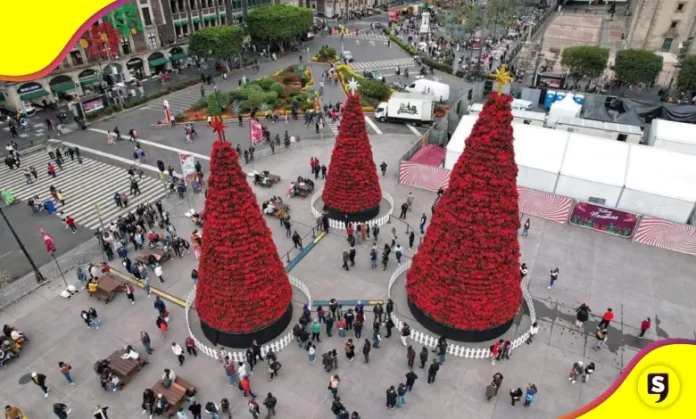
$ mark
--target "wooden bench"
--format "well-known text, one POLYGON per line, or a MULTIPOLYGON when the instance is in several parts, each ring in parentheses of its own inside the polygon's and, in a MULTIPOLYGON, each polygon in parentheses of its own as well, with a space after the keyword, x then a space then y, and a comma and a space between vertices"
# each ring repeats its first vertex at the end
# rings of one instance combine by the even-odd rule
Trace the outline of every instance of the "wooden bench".
POLYGON ((123 359, 122 355, 126 352, 122 349, 118 349, 107 358, 109 362, 108 368, 119 377, 119 388, 121 388, 127 384, 137 372, 138 372, 148 363, 146 358, 142 356, 137 360, 131 359, 123 359))
POLYGON ((95 296, 98 301, 105 300, 106 305, 112 300, 117 292, 122 289, 122 285, 120 281, 116 277, 109 273, 107 273, 98 278, 97 283, 97 290, 94 292, 88 292, 89 296, 95 296))
POLYGON ((175 415, 179 408, 186 398, 186 390, 192 386, 190 383, 181 377, 177 376, 175 382, 168 388, 164 388, 161 383, 161 379, 151 388, 155 395, 161 394, 169 401, 169 408, 163 413, 168 417, 175 415))

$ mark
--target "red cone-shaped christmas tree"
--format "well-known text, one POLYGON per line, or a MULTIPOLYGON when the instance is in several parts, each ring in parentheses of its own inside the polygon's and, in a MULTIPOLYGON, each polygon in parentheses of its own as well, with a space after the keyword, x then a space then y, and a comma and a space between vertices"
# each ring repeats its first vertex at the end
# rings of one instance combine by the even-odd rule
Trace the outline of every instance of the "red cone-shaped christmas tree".
MULTIPOLYGON (((521 285, 519 269, 519 249, 518 236, 519 221, 516 179, 518 170, 514 158, 511 103, 512 97, 492 92, 465 144, 465 149, 452 171, 448 187, 435 209, 423 242, 414 258, 407 276, 407 291, 410 304, 437 323, 450 328, 482 333, 500 328, 498 335, 503 333, 518 311, 521 301, 521 285)), ((477 340, 485 340, 498 336, 488 336, 477 340)))
POLYGON ((356 94, 350 94, 343 108, 340 128, 332 154, 322 199, 325 205, 333 211, 345 214, 359 214, 377 209, 382 198, 382 194, 369 140, 365 126, 365 120, 360 103, 360 97, 356 94))
POLYGON ((255 196, 238 161, 239 157, 229 142, 214 141, 211 158, 202 242, 202 251, 199 263, 199 278, 196 290, 196 308, 201 321, 211 328, 225 333, 242 334, 257 331, 275 323, 286 313, 291 302, 292 289, 268 227, 265 222, 255 196))

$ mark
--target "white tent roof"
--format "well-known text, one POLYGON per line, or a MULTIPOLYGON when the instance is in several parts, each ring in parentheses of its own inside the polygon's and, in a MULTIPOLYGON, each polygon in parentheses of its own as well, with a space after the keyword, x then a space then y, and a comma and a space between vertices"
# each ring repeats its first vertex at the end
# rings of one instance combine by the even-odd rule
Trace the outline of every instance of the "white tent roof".
POLYGON ((625 186, 633 190, 685 201, 696 202, 696 156, 642 145, 631 145, 625 186))
POLYGON ((454 152, 463 152, 465 146, 464 143, 466 139, 470 134, 476 121, 478 118, 478 114, 476 115, 467 115, 462 117, 449 142, 447 146, 447 151, 454 152))
POLYGON ((520 166, 537 169, 548 172, 555 173, 559 173, 562 165, 567 144, 568 132, 535 126, 515 123, 513 126, 515 142, 514 141, 515 157, 516 163, 520 166))
POLYGON ((688 144, 692 144, 696 143, 696 125, 685 123, 658 119, 652 121, 651 131, 653 131, 655 139, 688 144))
POLYGON ((623 142, 611 141, 601 138, 575 133, 570 133, 564 160, 561 170, 561 174, 567 176, 603 184, 623 187, 625 182, 629 149, 629 145, 623 142))
POLYGON ((558 117, 558 124, 587 128, 616 132, 624 134, 642 135, 642 130, 638 126, 620 124, 608 122, 563 116, 558 117))

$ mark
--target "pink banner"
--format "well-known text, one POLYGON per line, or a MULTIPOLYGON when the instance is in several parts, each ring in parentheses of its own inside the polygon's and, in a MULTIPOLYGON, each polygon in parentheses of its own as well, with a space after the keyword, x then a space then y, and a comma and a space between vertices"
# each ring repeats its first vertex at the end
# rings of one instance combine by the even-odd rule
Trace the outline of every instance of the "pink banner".
POLYGON ((250 144, 252 148, 259 144, 263 142, 263 135, 262 124, 257 120, 251 119, 249 123, 250 129, 250 144))
POLYGON ((634 236, 634 241, 639 243, 656 247, 689 255, 696 256, 696 228, 693 226, 677 223, 647 216, 643 216, 637 229, 634 236))
POLYGON ((519 212, 523 214, 532 216, 563 224, 567 221, 568 215, 573 203, 572 199, 566 197, 529 189, 518 187, 519 201, 518 199, 519 212))
POLYGON ((450 175, 450 171, 446 169, 441 168, 418 163, 414 163, 403 160, 400 164, 399 182, 402 184, 422 189, 433 191, 437 191, 441 188, 446 188, 448 184, 450 175))

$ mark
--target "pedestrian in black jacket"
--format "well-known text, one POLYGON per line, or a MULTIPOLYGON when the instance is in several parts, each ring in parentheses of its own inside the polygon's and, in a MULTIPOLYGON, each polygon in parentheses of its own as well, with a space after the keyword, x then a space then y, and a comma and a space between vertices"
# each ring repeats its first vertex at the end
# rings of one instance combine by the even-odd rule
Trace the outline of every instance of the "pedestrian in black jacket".
POLYGON ((420 360, 421 364, 419 368, 424 369, 426 362, 427 364, 428 356, 428 351, 427 347, 423 347, 420 353, 420 360))
POLYGON ((371 350, 371 344, 369 340, 370 339, 365 339, 362 351, 364 355, 365 359, 365 363, 368 363, 369 361, 369 354, 371 350))
POLYGON ((34 383, 35 384, 40 387, 43 392, 45 397, 48 397, 49 389, 46 385, 46 376, 43 374, 32 372, 31 376, 34 383))
POLYGON ((275 416, 276 412, 275 413, 275 408, 277 403, 277 399, 269 392, 266 399, 265 399, 263 403, 266 408, 268 409, 268 413, 267 417, 271 416, 275 416))
POLYGON ((406 387, 409 392, 412 391, 413 386, 415 382, 415 381, 418 377, 413 371, 409 371, 406 375, 406 387))
POLYGON ((390 387, 386 392, 386 406, 390 409, 391 409, 395 408, 397 400, 397 393, 394 387, 395 386, 390 386, 390 387))
POLYGON ((439 364, 437 360, 433 360, 433 362, 430 366, 428 372, 428 377, 427 382, 430 384, 435 382, 436 375, 439 370, 440 365, 439 364))

